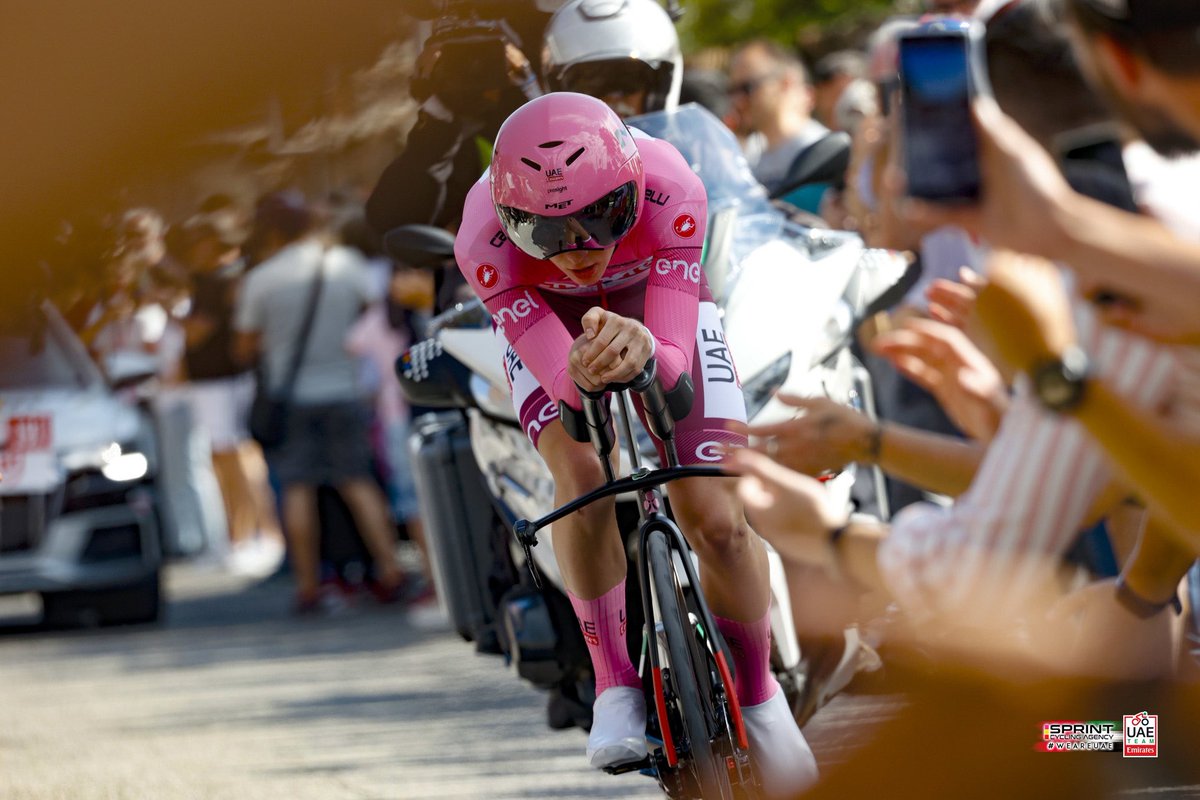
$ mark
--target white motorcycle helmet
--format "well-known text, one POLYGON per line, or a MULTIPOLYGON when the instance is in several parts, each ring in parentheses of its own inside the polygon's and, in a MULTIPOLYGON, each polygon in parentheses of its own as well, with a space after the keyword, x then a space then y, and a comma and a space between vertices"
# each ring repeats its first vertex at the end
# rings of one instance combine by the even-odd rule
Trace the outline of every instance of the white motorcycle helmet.
POLYGON ((646 92, 643 110, 615 108, 621 115, 662 110, 674 110, 677 106, 683 74, 683 62, 678 36, 670 16, 656 0, 570 0, 554 14, 547 26, 544 39, 543 72, 550 90, 579 92, 607 100, 611 94, 626 95, 642 90, 646 92))

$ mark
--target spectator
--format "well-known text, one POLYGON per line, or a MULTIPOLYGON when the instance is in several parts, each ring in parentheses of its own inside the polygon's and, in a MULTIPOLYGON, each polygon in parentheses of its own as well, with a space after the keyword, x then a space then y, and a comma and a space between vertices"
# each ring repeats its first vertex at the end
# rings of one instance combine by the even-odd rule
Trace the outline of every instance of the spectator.
MULTIPOLYGON (((1102 288, 1127 298, 1125 326, 1177 339, 1200 334, 1194 299, 1200 295, 1200 245, 1173 236, 1162 224, 1113 210, 1071 191, 1053 168, 1053 160, 1011 121, 984 100, 976 107, 986 194, 978 208, 946 209, 918 203, 907 203, 906 222, 923 227, 949 223, 960 224, 993 244, 1069 262, 1091 294, 1102 288)), ((1118 5, 1091 0, 1062 0, 1075 33, 1076 52, 1123 120, 1135 127, 1149 145, 1165 155, 1200 151, 1200 103, 1194 100, 1200 80, 1200 50, 1193 39, 1200 28, 1200 5, 1184 0, 1150 0, 1118 5)))
POLYGON ((252 235, 262 260, 246 278, 234 317, 235 355, 244 365, 262 357, 270 390, 277 396, 282 392, 299 343, 303 310, 311 301, 317 280, 321 281, 311 332, 298 366, 284 441, 267 453, 283 489, 283 516, 297 588, 296 611, 304 615, 334 610, 337 595, 321 592, 316 494, 318 486, 331 485, 342 495, 374 560, 378 585, 388 598, 398 596, 402 577, 394 553, 394 537, 384 496, 371 475, 370 450, 363 397, 358 381, 360 363, 344 349, 346 334, 367 305, 375 299, 362 259, 344 247, 329 247, 312 231, 312 214, 304 198, 296 192, 280 192, 262 197, 257 205, 252 235))
POLYGON ((764 139, 765 150, 751 163, 755 176, 770 192, 782 186, 797 155, 828 133, 828 129, 812 118, 813 95, 804 66, 798 57, 769 40, 756 40, 740 46, 734 53, 730 67, 729 90, 733 109, 748 133, 761 133, 764 139))
MULTIPOLYGON (((864 55, 856 51, 838 51, 821 58, 813 67, 813 117, 832 130, 847 130, 845 126, 840 125, 836 111, 843 96, 856 82, 863 81, 867 73, 867 61, 864 55)), ((869 87, 869 82, 861 84, 869 87)))
POLYGON ((231 567, 255 571, 267 567, 279 555, 282 539, 273 494, 267 481, 267 469, 259 446, 247 435, 246 421, 254 386, 252 373, 233 359, 233 309, 243 264, 237 257, 238 245, 223 218, 206 215, 194 218, 178 228, 177 242, 176 259, 190 270, 193 290, 190 310, 183 323, 188 345, 184 357, 189 383, 186 389, 195 422, 207 432, 212 462, 224 502, 231 550, 229 556, 231 567))
POLYGON ((403 527, 420 554, 423 584, 406 598, 411 605, 420 605, 437 601, 408 447, 414 410, 409 406, 393 373, 396 361, 417 338, 412 324, 422 324, 413 317, 427 317, 435 299, 433 275, 427 270, 395 267, 382 253, 378 239, 369 228, 359 211, 344 212, 339 232, 344 243, 358 251, 366 260, 376 296, 384 299, 372 304, 352 328, 347 337, 347 348, 364 361, 364 383, 371 388, 374 396, 374 417, 377 428, 375 437, 377 462, 381 465, 393 519, 403 527))
MULTIPOLYGON (((1024 386, 1013 402, 968 491, 948 510, 916 505, 896 518, 886 539, 882 529, 853 523, 834 539, 847 541, 841 551, 858 578, 889 588, 909 610, 938 613, 989 612, 1004 621, 1029 598, 1086 521, 1111 507, 1122 495, 1099 450, 1077 427, 1045 414, 1037 397, 1024 386)), ((1178 363, 1172 352, 1099 325, 1092 311, 1076 302, 1075 315, 1080 338, 1097 357, 1096 372, 1143 413, 1164 403, 1185 399, 1170 379, 1178 363)), ((747 484, 748 502, 765 514, 767 501, 792 497, 791 513, 808 513, 802 525, 814 532, 826 525, 839 530, 843 520, 822 507, 811 483, 799 476, 779 473, 759 458, 745 453, 745 466, 758 477, 747 484)), ((1054 107, 1043 106, 1046 75, 1035 69, 1024 78, 1039 89, 1015 95, 1052 112, 1054 107)), ((1009 322, 1003 336, 1026 338, 1028 326, 1009 322)), ((829 551, 808 540, 812 559, 828 558, 829 551)), ((1024 7, 1026 24, 1039 24, 1036 15, 1024 7)), ((879 444, 886 454, 890 443, 886 435, 879 444)))

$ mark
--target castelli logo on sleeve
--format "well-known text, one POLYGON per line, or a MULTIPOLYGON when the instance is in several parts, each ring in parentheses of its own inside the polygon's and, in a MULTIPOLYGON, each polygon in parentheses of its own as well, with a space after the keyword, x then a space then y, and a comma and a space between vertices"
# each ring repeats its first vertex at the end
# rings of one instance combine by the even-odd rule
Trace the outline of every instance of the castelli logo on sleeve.
POLYGON ((476 274, 479 284, 486 289, 491 289, 497 285, 499 276, 497 269, 492 265, 484 263, 477 268, 476 274))
POLYGON ((691 215, 685 213, 676 217, 673 223, 673 229, 676 234, 683 238, 689 238, 693 236, 696 231, 697 227, 695 220, 691 215))

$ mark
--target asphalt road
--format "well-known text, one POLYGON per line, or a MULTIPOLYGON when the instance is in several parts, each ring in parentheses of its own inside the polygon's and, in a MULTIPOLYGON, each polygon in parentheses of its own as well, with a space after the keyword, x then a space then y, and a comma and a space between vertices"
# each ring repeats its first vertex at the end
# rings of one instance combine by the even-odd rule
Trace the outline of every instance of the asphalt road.
MULTIPOLYGON (((172 568, 168 579, 169 611, 164 625, 151 627, 50 633, 11 626, 0 633, 0 798, 11 800, 418 800, 422 798, 627 798, 660 796, 652 779, 636 775, 614 777, 588 770, 583 755, 585 736, 580 730, 553 732, 544 725, 544 695, 517 680, 499 658, 479 656, 438 618, 367 606, 332 620, 297 620, 288 615, 289 583, 257 584, 188 566, 172 568)), ((823 765, 841 759, 868 725, 896 706, 888 697, 839 698, 810 724, 808 734, 823 765)))

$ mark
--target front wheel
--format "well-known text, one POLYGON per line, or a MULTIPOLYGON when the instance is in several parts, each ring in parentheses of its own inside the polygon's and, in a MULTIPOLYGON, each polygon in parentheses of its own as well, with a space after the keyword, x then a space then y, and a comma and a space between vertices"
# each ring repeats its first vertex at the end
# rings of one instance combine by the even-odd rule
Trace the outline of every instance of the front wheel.
POLYGON ((728 770, 711 743, 717 722, 704 700, 708 693, 708 668, 691 623, 676 572, 667 535, 656 530, 648 535, 646 550, 647 565, 666 641, 667 663, 662 665, 661 687, 668 710, 668 719, 659 721, 662 728, 669 726, 677 730, 671 738, 683 764, 693 777, 700 796, 707 800, 722 800, 735 797, 728 770))

